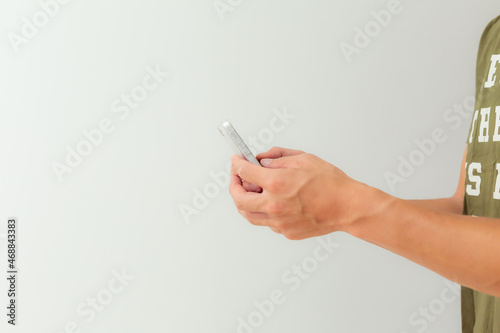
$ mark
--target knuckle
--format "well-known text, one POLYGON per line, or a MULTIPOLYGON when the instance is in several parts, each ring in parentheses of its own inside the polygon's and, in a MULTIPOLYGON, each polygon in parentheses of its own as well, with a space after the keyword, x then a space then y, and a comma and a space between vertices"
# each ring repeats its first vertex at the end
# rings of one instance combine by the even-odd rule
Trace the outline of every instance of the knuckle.
POLYGON ((271 230, 276 233, 281 234, 281 232, 278 228, 272 227, 270 227, 271 230))
POLYGON ((250 217, 245 216, 246 220, 251 224, 255 226, 258 225, 255 221, 255 220, 250 217))
POLYGON ((285 183, 282 178, 278 175, 276 175, 273 177, 268 179, 267 182, 267 187, 270 191, 277 192, 281 191, 283 188, 285 184, 285 183))
POLYGON ((283 234, 287 239, 292 240, 299 240, 301 239, 299 235, 294 233, 286 232, 287 231, 283 232, 283 234))
POLYGON ((231 163, 231 167, 230 169, 232 174, 238 174, 238 172, 236 171, 238 171, 236 163, 235 163, 232 158, 231 163))
POLYGON ((256 225, 256 224, 251 215, 247 212, 239 210, 240 213, 250 224, 255 225, 256 225))
POLYGON ((303 161, 313 161, 317 159, 318 158, 314 155, 310 153, 304 153, 302 157, 303 157, 303 161))
POLYGON ((239 175, 241 179, 246 179, 247 172, 247 168, 246 166, 242 166, 239 170, 239 172, 237 169, 237 174, 239 175))
POLYGON ((246 214, 245 214, 246 212, 239 209, 237 209, 238 213, 243 217, 248 220, 246 214))
POLYGON ((268 204, 267 211, 272 215, 279 215, 283 213, 285 209, 285 205, 281 202, 277 201, 270 201, 268 204))
POLYGON ((241 213, 243 206, 242 200, 238 198, 234 198, 233 200, 236 207, 240 213, 241 213))
POLYGON ((274 223, 274 227, 277 229, 282 230, 280 231, 284 232, 288 230, 288 228, 287 224, 283 221, 277 221, 274 223))
POLYGON ((236 200, 237 196, 236 192, 233 186, 230 185, 228 189, 229 194, 230 194, 233 199, 233 201, 236 200))
POLYGON ((310 167, 311 167, 318 163, 319 158, 317 156, 310 153, 304 153, 304 154, 300 156, 303 157, 299 160, 301 166, 310 167))
POLYGON ((245 217, 252 225, 262 225, 262 222, 259 222, 259 221, 256 215, 251 212, 246 212, 245 217))
POLYGON ((311 153, 304 153, 304 154, 307 158, 311 160, 315 160, 319 159, 318 156, 315 155, 311 153))

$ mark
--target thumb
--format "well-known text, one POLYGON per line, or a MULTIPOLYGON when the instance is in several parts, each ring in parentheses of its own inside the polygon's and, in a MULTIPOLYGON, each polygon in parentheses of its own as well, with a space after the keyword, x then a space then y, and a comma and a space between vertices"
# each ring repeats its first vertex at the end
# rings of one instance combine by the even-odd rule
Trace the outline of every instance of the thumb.
POLYGON ((297 156, 284 156, 286 157, 282 157, 273 159, 266 158, 260 160, 260 164, 264 167, 277 169, 278 168, 290 168, 295 166, 294 160, 296 160, 297 156))

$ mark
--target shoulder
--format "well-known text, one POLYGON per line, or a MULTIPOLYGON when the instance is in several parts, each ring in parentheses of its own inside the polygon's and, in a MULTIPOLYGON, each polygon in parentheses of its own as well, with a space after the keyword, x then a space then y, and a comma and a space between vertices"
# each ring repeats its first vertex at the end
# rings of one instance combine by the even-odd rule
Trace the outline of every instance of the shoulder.
MULTIPOLYGON (((500 29, 500 16, 497 16, 497 17, 490 21, 484 30, 482 35, 481 40, 482 41, 486 39, 493 33, 497 30, 500 29)), ((498 38, 498 35, 496 34, 493 35, 498 38)))

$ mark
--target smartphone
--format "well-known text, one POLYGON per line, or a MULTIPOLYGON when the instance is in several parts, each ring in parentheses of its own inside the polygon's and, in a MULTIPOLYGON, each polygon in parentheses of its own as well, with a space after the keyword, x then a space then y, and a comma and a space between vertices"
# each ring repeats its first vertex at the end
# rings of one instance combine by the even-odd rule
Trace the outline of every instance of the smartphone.
POLYGON ((226 120, 219 125, 219 131, 226 139, 228 143, 236 154, 237 154, 254 164, 260 166, 260 164, 250 150, 246 144, 236 131, 230 122, 226 120))

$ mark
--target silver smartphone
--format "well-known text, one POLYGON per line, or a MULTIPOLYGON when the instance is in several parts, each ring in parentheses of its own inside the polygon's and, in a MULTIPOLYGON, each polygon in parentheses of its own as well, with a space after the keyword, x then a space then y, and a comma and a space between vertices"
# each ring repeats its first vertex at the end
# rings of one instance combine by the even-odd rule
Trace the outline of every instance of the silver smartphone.
POLYGON ((250 150, 246 144, 236 131, 230 122, 226 120, 219 125, 219 131, 226 139, 226 140, 231 147, 235 153, 241 156, 250 162, 256 165, 260 166, 260 164, 250 150))

